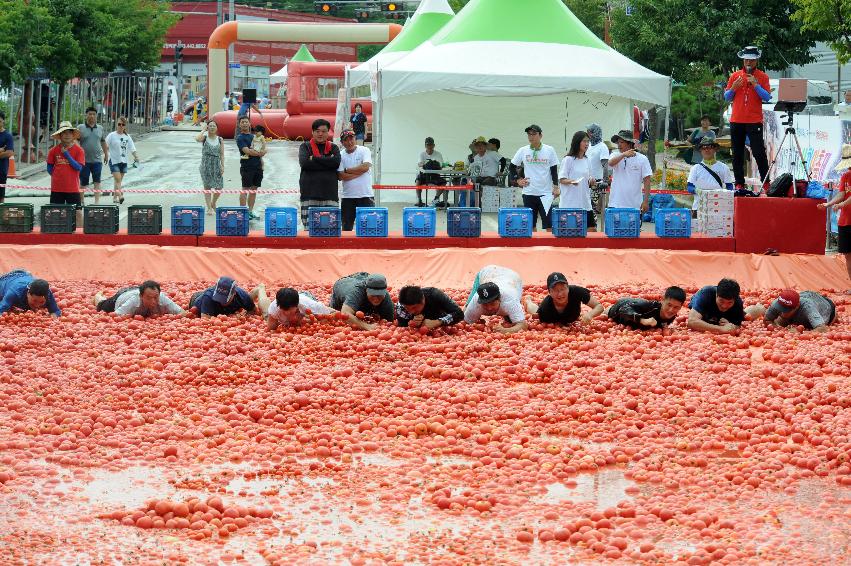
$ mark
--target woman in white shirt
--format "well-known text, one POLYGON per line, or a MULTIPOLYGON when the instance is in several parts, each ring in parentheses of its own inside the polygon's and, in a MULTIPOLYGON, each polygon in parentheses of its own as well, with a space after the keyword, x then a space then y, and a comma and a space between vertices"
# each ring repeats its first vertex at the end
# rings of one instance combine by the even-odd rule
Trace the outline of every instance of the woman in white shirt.
POLYGON ((578 131, 573 136, 568 153, 562 161, 559 172, 559 207, 585 210, 587 214, 587 221, 588 231, 596 231, 596 221, 592 210, 590 188, 596 181, 592 178, 590 161, 586 155, 590 142, 588 134, 584 131, 578 131))
POLYGON ((215 214, 216 205, 223 188, 224 158, 224 145, 217 133, 217 123, 210 119, 202 128, 202 132, 194 139, 202 144, 202 154, 200 168, 200 172, 205 192, 207 215, 211 216, 215 214))
POLYGON ((134 165, 140 161, 133 140, 126 132, 127 119, 122 116, 117 119, 116 130, 107 135, 105 141, 108 147, 109 167, 114 179, 113 196, 113 202, 121 205, 124 201, 122 189, 122 182, 127 170, 128 160, 128 153, 133 155, 134 161, 134 165))

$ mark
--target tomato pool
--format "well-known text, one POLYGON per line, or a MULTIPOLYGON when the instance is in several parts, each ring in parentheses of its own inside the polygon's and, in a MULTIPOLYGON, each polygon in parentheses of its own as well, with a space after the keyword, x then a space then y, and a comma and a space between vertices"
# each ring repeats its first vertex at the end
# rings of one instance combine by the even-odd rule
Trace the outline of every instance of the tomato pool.
MULTIPOLYGON (((95 311, 89 298, 105 286, 101 281, 51 280, 65 315, 59 320, 18 313, 0 320, 0 541, 3 564, 636 564, 843 564, 851 561, 851 300, 834 293, 840 321, 825 335, 766 329, 762 323, 746 323, 739 336, 713 336, 686 331, 682 316, 670 333, 629 331, 604 320, 560 330, 533 322, 531 331, 504 337, 480 325, 424 335, 388 325, 371 332, 354 331, 339 321, 321 321, 295 330, 267 331, 259 318, 121 320, 95 311)), ((657 285, 587 286, 606 305, 625 295, 659 296, 657 285)), ((163 290, 183 306, 207 281, 163 282, 163 290)), ((773 299, 772 292, 744 290, 745 304, 773 299)), ((331 284, 302 287, 326 301, 331 284)), ((465 302, 468 288, 447 289, 455 301, 465 302)), ((540 300, 545 289, 531 285, 527 294, 540 300)), ((133 281, 109 283, 110 291, 133 281)))

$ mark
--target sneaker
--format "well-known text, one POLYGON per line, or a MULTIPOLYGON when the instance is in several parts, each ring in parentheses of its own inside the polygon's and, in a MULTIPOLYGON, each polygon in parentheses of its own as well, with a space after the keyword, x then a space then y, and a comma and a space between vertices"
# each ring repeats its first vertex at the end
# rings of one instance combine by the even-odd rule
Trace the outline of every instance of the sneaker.
POLYGON ((252 211, 249 211, 248 216, 249 220, 255 220, 261 218, 252 211))
POLYGON ((425 207, 427 206, 423 201, 419 201, 416 203, 416 207, 425 207))

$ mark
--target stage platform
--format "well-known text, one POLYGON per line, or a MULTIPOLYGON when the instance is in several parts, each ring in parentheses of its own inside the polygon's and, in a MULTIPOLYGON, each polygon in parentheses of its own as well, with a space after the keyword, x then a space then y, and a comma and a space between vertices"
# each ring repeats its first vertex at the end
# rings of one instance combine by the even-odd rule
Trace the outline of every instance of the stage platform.
POLYGON ((450 248, 491 248, 495 247, 516 248, 535 246, 547 246, 563 248, 644 249, 689 250, 708 252, 736 252, 735 238, 711 238, 697 234, 689 238, 660 238, 651 233, 642 233, 639 238, 610 238, 601 233, 590 233, 584 238, 557 238, 549 233, 536 233, 530 238, 504 238, 495 233, 484 233, 478 238, 454 238, 442 235, 431 238, 405 237, 400 233, 392 233, 386 238, 359 238, 347 233, 338 238, 323 238, 311 237, 304 233, 289 238, 265 237, 262 231, 250 232, 247 237, 217 236, 211 233, 202 236, 148 235, 129 235, 123 231, 113 235, 85 234, 80 230, 70 234, 43 234, 37 231, 30 233, 0 233, 0 244, 15 245, 116 245, 139 244, 163 246, 189 247, 310 250, 321 249, 411 250, 450 248))

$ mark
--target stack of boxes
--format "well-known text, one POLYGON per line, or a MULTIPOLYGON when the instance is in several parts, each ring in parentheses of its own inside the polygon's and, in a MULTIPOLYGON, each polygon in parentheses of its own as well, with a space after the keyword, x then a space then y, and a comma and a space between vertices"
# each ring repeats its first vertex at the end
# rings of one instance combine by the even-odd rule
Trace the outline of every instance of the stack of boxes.
POLYGON ((483 186, 481 196, 481 208, 483 213, 493 213, 498 212, 499 208, 510 208, 515 206, 515 187, 507 187, 483 186))
POLYGON ((704 190, 698 191, 697 222, 696 231, 710 237, 733 237, 734 191, 718 189, 720 190, 704 190))

